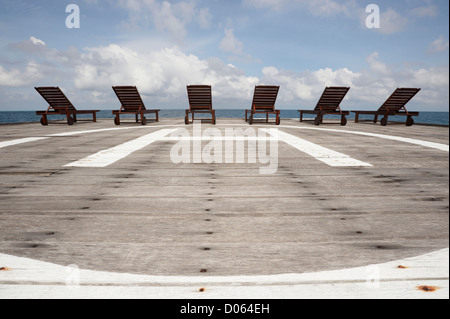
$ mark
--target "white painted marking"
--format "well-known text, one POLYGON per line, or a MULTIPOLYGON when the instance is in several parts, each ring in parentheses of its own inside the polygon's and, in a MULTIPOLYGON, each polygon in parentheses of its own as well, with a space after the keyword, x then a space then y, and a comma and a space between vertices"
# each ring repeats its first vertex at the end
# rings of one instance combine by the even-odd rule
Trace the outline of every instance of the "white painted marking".
POLYGON ((3 148, 16 145, 21 144, 47 139, 53 137, 59 137, 74 136, 78 135, 95 133, 109 131, 118 130, 122 130, 138 128, 143 128, 141 127, 127 127, 123 128, 115 128, 101 129, 82 131, 72 132, 60 133, 48 135, 44 137, 31 137, 13 140, 10 141, 0 142, 0 149, 3 148))
POLYGON ((65 165, 67 167, 98 167, 96 168, 106 167, 128 156, 132 153, 141 149, 147 146, 176 131, 176 129, 164 129, 156 132, 145 135, 133 140, 109 149, 101 151, 97 153, 75 162, 65 165))
POLYGON ((342 130, 322 128, 299 127, 287 126, 280 126, 287 128, 294 128, 312 130, 316 130, 332 132, 343 133, 357 135, 373 137, 397 141, 422 146, 439 150, 446 152, 449 152, 449 145, 421 140, 417 139, 388 135, 381 134, 356 131, 342 130))
MULTIPOLYGON (((278 135, 279 141, 284 142, 301 151, 325 163, 330 166, 335 167, 372 167, 372 165, 355 159, 349 156, 332 150, 300 138, 282 131, 278 131, 278 135)), ((270 134, 270 130, 262 130, 265 131, 270 134)))
MULTIPOLYGON (((396 136, 365 132, 357 131, 342 130, 322 128, 310 127, 304 127, 285 125, 281 125, 277 128, 285 128, 305 130, 312 130, 333 132, 366 136, 397 141, 422 146, 439 150, 446 152, 449 152, 449 145, 445 144, 426 141, 412 138, 408 138, 396 136)), ((222 126, 238 126, 235 124, 219 124, 222 126)))
MULTIPOLYGON (((447 152, 449 152, 449 145, 438 143, 421 140, 410 138, 401 137, 388 135, 384 135, 375 133, 371 133, 355 131, 345 131, 333 130, 336 132, 341 132, 358 135, 373 137, 391 140, 398 141, 406 143, 413 144, 426 147, 435 149, 447 152)), ((327 129, 330 131, 332 130, 327 129)))
POLYGON ((157 276, 95 271, 79 269, 74 265, 67 267, 22 257, 0 254, 0 264, 9 270, 0 271, 0 298, 17 299, 39 298, 46 299, 98 298, 111 299, 137 298, 178 299, 204 298, 217 299, 235 299, 237 294, 241 299, 299 299, 310 298, 369 299, 377 298, 398 299, 449 299, 449 248, 416 257, 360 267, 311 273, 256 276, 208 276, 204 277, 194 276, 157 276), (438 286, 436 292, 425 292, 416 288, 423 285, 438 286), (206 288, 203 293, 198 292, 200 287, 206 288))
POLYGON ((100 129, 92 130, 80 131, 70 132, 51 134, 53 135, 47 135, 50 137, 60 137, 73 136, 85 134, 89 134, 102 132, 120 130, 126 130, 131 129, 142 128, 142 126, 137 126, 139 127, 132 127, 114 128, 100 129))
POLYGON ((30 138, 25 138, 8 141, 2 142, 0 142, 0 149, 3 148, 15 145, 32 142, 46 139, 49 137, 28 137, 30 138))
POLYGON ((197 136, 185 137, 179 136, 181 137, 165 137, 160 140, 177 142, 180 141, 278 141, 278 139, 274 137, 267 137, 245 136, 197 136))
MULTIPOLYGON (((449 152, 449 145, 421 140, 417 139, 409 138, 373 133, 354 131, 332 129, 309 127, 290 126, 286 125, 280 125, 279 128, 287 128, 311 130, 325 131, 357 135, 373 137, 397 141, 422 146, 439 150, 446 152, 449 152)), ((83 131, 63 133, 48 135, 48 137, 69 136, 94 133, 114 130, 135 129, 149 128, 145 126, 136 126, 134 127, 118 128, 102 129, 83 131)), ((5 142, 0 142, 0 148, 30 142, 47 138, 47 137, 31 137, 28 138, 5 142)), ((248 127, 248 124, 219 124, 216 126, 244 126, 248 127)), ((185 127, 185 125, 158 125, 157 128, 166 127, 185 127)))

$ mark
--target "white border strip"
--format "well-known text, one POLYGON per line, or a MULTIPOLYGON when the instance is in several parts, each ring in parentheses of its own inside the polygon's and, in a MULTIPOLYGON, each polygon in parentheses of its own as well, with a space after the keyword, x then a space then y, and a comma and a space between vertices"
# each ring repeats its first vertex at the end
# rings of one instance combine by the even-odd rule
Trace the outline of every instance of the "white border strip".
POLYGON ((422 146, 439 150, 449 152, 449 145, 416 139, 381 134, 365 132, 358 131, 340 130, 335 129, 317 128, 296 127, 294 126, 283 126, 289 128, 297 128, 302 129, 317 130, 333 132, 351 134, 365 136, 374 137, 384 139, 392 140, 422 146))
POLYGON ((65 165, 65 167, 84 167, 101 168, 106 167, 128 156, 132 153, 139 150, 168 135, 177 130, 175 129, 163 129, 146 135, 145 135, 133 140, 114 147, 106 150, 103 150, 97 153, 75 162, 65 165))
POLYGON ((22 257, 0 254, 0 267, 5 267, 6 271, 0 271, 0 299, 29 298, 57 299, 62 298, 69 299, 73 298, 82 299, 100 298, 105 299, 143 298, 164 299, 206 298, 215 299, 260 299, 285 298, 294 299, 353 298, 422 299, 449 299, 449 248, 416 257, 360 267, 311 273, 253 276, 157 276, 84 270, 74 265, 63 266, 22 257), (429 292, 418 289, 422 285, 436 286, 437 291, 429 292), (204 288, 203 293, 198 290, 204 288))
POLYGON ((32 142, 42 140, 50 138, 48 137, 28 137, 30 138, 25 138, 8 141, 2 142, 0 142, 0 149, 3 148, 15 145, 32 142))
POLYGON ((100 129, 81 131, 70 132, 51 134, 53 135, 47 135, 50 137, 57 137, 74 136, 78 135, 96 133, 110 131, 122 130, 137 129, 141 128, 139 129, 145 128, 142 126, 138 126, 136 127, 132 127, 112 128, 100 129))
POLYGON ((126 127, 128 128, 118 128, 100 129, 84 131, 70 132, 53 134, 45 136, 46 137, 31 137, 19 139, 8 141, 0 142, 0 149, 3 148, 20 144, 38 141, 40 140, 44 140, 53 137, 59 137, 74 136, 78 135, 85 134, 95 133, 108 131, 119 130, 131 129, 131 127, 126 127))

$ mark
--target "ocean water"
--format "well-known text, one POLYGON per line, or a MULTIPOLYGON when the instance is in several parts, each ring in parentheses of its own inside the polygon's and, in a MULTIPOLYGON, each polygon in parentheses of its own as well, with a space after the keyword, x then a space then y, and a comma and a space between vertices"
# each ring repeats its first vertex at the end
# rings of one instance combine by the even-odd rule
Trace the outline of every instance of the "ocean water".
MULTIPOLYGON (((0 113, 0 124, 13 123, 39 122, 41 116, 37 116, 34 111, 22 111, 18 112, 12 111, 4 111, 0 113)), ((421 112, 419 117, 414 117, 416 123, 442 125, 449 125, 449 112, 421 112)), ((216 115, 217 119, 224 118, 244 118, 245 114, 245 110, 226 110, 216 109, 216 115)), ((168 118, 175 118, 184 119, 185 110, 161 110, 159 115, 161 119, 168 118)), ((281 118, 299 118, 299 113, 295 110, 281 110, 281 118)), ((103 110, 96 114, 98 119, 113 119, 114 117, 111 110, 103 110)), ((405 117, 399 116, 401 117, 390 117, 389 120, 405 122, 405 117)), ((48 118, 51 120, 63 119, 66 117, 52 116, 48 118)), ((89 118, 91 115, 78 115, 77 118, 89 118)), ((354 119, 353 112, 348 118, 349 120, 354 119)), ((208 117, 209 115, 200 116, 200 115, 195 118, 208 117)), ((312 117, 315 115, 305 115, 305 118, 312 117)), ((363 119, 365 118, 362 114, 359 119, 363 119)), ((133 114, 127 118, 134 118, 133 114)), ((332 115, 326 118, 333 119, 332 115)), ((148 117, 153 117, 154 115, 149 114, 148 117)))

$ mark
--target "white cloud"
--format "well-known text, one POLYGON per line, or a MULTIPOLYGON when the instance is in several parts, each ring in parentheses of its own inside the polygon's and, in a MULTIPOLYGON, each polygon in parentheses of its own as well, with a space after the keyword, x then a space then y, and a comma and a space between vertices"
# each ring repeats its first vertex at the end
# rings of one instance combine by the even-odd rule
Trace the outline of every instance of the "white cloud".
POLYGON ((111 87, 117 85, 136 85, 149 104, 155 104, 159 107, 182 108, 186 107, 186 84, 212 84, 215 108, 246 108, 250 102, 256 84, 277 85, 281 86, 278 103, 279 108, 308 108, 313 107, 326 86, 349 86, 351 90, 342 107, 348 109, 353 108, 372 109, 378 106, 398 87, 419 87, 423 89, 413 103, 420 103, 420 108, 448 108, 449 66, 431 67, 391 66, 382 61, 378 52, 374 52, 366 58, 367 65, 365 69, 356 71, 348 68, 332 69, 326 67, 309 71, 295 72, 288 70, 281 70, 274 66, 262 66, 260 76, 249 76, 242 70, 217 58, 202 59, 192 54, 187 54, 177 47, 157 49, 147 47, 143 49, 132 49, 126 45, 110 44, 112 45, 86 48, 81 52, 76 49, 64 51, 46 47, 40 62, 30 62, 20 67, 18 62, 11 66, 0 65, 0 86, 7 87, 29 88, 34 86, 51 85, 63 86, 78 92, 73 98, 75 103, 105 102, 104 107, 114 108, 117 101, 112 92, 111 87))
POLYGON ((31 35, 30 40, 34 45, 40 46, 38 45, 46 46, 45 42, 32 36, 31 35))
POLYGON ((384 76, 388 75, 390 72, 388 66, 378 60, 379 56, 379 52, 375 52, 368 56, 366 60, 369 65, 371 71, 379 75, 384 76))
POLYGON ((311 71, 300 73, 296 73, 284 70, 279 70, 274 67, 266 67, 262 69, 263 77, 260 83, 271 85, 280 85, 280 94, 279 98, 280 102, 286 105, 292 105, 293 103, 310 102, 310 104, 318 99, 326 86, 353 86, 359 77, 360 75, 345 68, 336 70, 329 68, 320 69, 316 71, 311 71))
POLYGON ((449 47, 449 41, 443 36, 441 36, 439 37, 431 43, 428 49, 428 53, 432 54, 441 52, 448 51, 449 47))
POLYGON ((32 35, 29 39, 18 43, 13 43, 9 44, 10 48, 33 54, 39 54, 44 53, 48 51, 48 47, 46 46, 45 42, 33 36, 32 35))
POLYGON ((185 25, 191 20, 193 12, 192 4, 181 2, 174 5, 166 1, 152 9, 154 24, 158 30, 166 31, 173 36, 176 40, 180 41, 185 37, 187 33, 185 25))
POLYGON ((258 8, 269 8, 273 9, 278 10, 284 7, 290 0, 243 0, 244 5, 251 6, 258 8))
POLYGON ((397 87, 417 87, 422 89, 421 93, 417 96, 411 104, 418 110, 436 109, 437 105, 447 110, 449 101, 448 91, 449 79, 449 66, 413 69, 409 68, 393 68, 382 62, 378 52, 374 52, 366 58, 368 68, 355 72, 345 68, 338 69, 324 68, 318 70, 299 73, 278 69, 274 67, 265 67, 262 72, 263 76, 260 83, 280 86, 279 102, 282 106, 291 107, 313 108, 326 86, 346 86, 351 88, 343 104, 344 109, 374 109, 380 106, 397 87))
MULTIPOLYGON (((323 0, 317 0, 313 1, 306 1, 312 13, 318 16, 330 16, 339 15, 343 14, 347 16, 351 16, 356 10, 356 6, 354 1, 345 1, 323 0)), ((299 2, 304 2, 303 0, 299 2)))
POLYGON ((307 76, 293 73, 288 71, 281 70, 281 71, 274 67, 266 67, 262 69, 263 77, 260 84, 271 85, 280 85, 280 91, 278 101, 282 103, 298 103, 303 100, 309 101, 314 99, 314 83, 307 82, 307 76))
POLYGON ((142 93, 154 96, 158 99, 163 100, 171 99, 175 101, 185 98, 186 84, 207 84, 212 85, 216 97, 232 97, 239 98, 246 97, 257 82, 257 78, 245 76, 243 72, 232 66, 228 66, 218 59, 201 60, 196 56, 186 54, 177 48, 164 49, 142 53, 117 45, 111 45, 104 47, 88 48, 82 58, 82 63, 75 69, 75 85, 78 89, 95 90, 100 91, 115 85, 136 85, 142 93))
POLYGON ((24 69, 22 70, 15 68, 9 69, 11 70, 7 70, 2 66, 0 64, 0 86, 13 87, 22 87, 31 85, 37 81, 42 79, 45 76, 40 72, 41 66, 34 62, 28 62, 24 69))
POLYGON ((222 40, 220 44, 220 47, 223 51, 231 53, 238 55, 242 54, 243 50, 243 43, 236 38, 232 29, 225 29, 224 34, 225 32, 225 36, 222 40))
POLYGON ((200 26, 201 27, 204 29, 208 29, 210 25, 212 18, 212 16, 208 8, 202 8, 198 13, 197 19, 200 26))
POLYGON ((346 68, 342 68, 337 70, 333 70, 330 68, 324 68, 326 69, 321 69, 312 73, 319 83, 320 83, 324 86, 349 86, 353 85, 355 81, 359 78, 359 74, 351 71, 346 68))
POLYGON ((423 6, 415 8, 410 11, 411 15, 420 18, 431 18, 436 17, 439 13, 439 8, 435 5, 429 5, 427 6, 423 6))
POLYGON ((390 8, 386 11, 381 13, 381 27, 379 31, 384 34, 390 34, 400 32, 404 30, 406 30, 405 29, 409 23, 409 19, 406 17, 402 16, 402 15, 391 8, 390 8))
POLYGON ((317 16, 332 16, 340 14, 344 14, 350 16, 355 13, 357 6, 354 0, 339 1, 331 0, 261 0, 243 0, 244 5, 251 6, 258 8, 267 8, 275 10, 280 10, 284 9, 288 5, 297 5, 306 8, 313 14, 317 16))
POLYGON ((448 93, 449 77, 449 65, 444 66, 424 68, 399 68, 389 67, 384 63, 379 60, 379 54, 376 51, 367 58, 369 68, 360 72, 360 76, 352 88, 355 95, 359 100, 370 102, 373 107, 382 102, 398 87, 416 87, 422 89, 420 93, 411 103, 419 110, 425 110, 429 107, 435 109, 438 105, 448 110, 449 97, 448 93))
MULTIPOLYGON (((243 0, 243 4, 259 8, 266 8, 274 10, 287 10, 289 4, 290 9, 297 7, 307 11, 311 14, 318 17, 326 17, 343 16, 347 18, 361 21, 362 25, 365 25, 365 21, 367 17, 366 9, 366 5, 371 2, 362 5, 360 1, 352 0, 344 0, 340 1, 334 0, 243 0)), ((411 18, 423 18, 436 16, 438 7, 432 5, 419 7, 400 13, 393 9, 389 8, 380 14, 381 28, 376 30, 384 34, 392 34, 404 31, 409 24, 411 18)))
POLYGON ((447 86, 448 90, 449 80, 449 66, 445 67, 433 67, 428 69, 424 68, 409 71, 410 75, 410 83, 415 84, 415 86, 424 87, 434 88, 437 90, 440 88, 447 86))
POLYGON ((211 20, 211 15, 208 8, 198 8, 194 2, 181 1, 173 3, 168 1, 150 0, 122 0, 118 2, 120 6, 128 10, 129 14, 129 21, 123 24, 132 28, 152 24, 159 31, 169 34, 177 43, 182 43, 187 34, 187 28, 188 24, 195 22, 203 28, 208 28, 211 20))

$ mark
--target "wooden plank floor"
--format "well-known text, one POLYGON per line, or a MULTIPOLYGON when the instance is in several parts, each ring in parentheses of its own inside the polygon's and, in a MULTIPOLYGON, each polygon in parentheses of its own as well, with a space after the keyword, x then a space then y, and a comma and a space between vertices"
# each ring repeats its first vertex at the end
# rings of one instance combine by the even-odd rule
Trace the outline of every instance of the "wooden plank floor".
MULTIPOLYGON (((126 123, 116 128, 110 120, 101 120, 97 123, 81 123, 73 126, 28 124, 0 126, 0 255, 0 266, 9 269, 13 267, 2 263, 2 256, 21 257, 62 266, 75 265, 83 270, 153 276, 190 276, 203 279, 230 276, 269 276, 323 272, 380 264, 415 257, 448 248, 449 180, 448 128, 416 125, 410 128, 400 125, 381 126, 372 124, 324 125, 318 127, 292 120, 283 120, 280 126, 260 124, 250 127, 268 129, 273 128, 371 165, 367 167, 332 167, 282 141, 278 142, 277 171, 272 175, 261 175, 259 169, 269 164, 249 163, 246 154, 244 163, 172 163, 170 153, 177 141, 162 138, 107 167, 69 167, 65 165, 163 129, 191 129, 175 118, 143 126, 126 123), (377 136, 360 135, 365 133, 408 138, 442 145, 445 150, 377 136), (31 137, 41 139, 33 141, 20 140, 31 137)), ((217 129, 223 136, 229 128, 250 128, 244 121, 219 119, 216 126, 203 124, 202 129, 217 129)), ((5 282, 0 271, 0 286, 5 282)), ((202 141, 203 147, 211 141, 202 141)))

